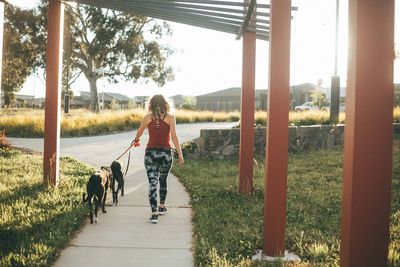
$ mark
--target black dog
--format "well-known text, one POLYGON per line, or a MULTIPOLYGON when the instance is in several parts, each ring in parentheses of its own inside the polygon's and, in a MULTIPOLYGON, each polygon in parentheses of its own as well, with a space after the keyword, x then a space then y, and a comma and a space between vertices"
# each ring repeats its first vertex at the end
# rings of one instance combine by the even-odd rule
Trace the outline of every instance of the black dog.
POLYGON ((96 224, 98 220, 97 215, 98 208, 102 203, 102 212, 106 214, 105 208, 105 204, 107 193, 108 188, 110 183, 111 172, 109 168, 105 167, 101 167, 101 170, 95 172, 95 174, 91 175, 87 184, 87 192, 88 196, 86 198, 83 192, 83 203, 88 202, 89 207, 90 221, 91 225, 93 223, 92 200, 94 198, 95 207, 94 214, 94 220, 96 224))
POLYGON ((121 196, 124 196, 124 175, 123 175, 121 163, 118 161, 113 161, 111 165, 111 186, 113 197, 113 203, 115 203, 115 205, 118 205, 118 194, 121 189, 121 196), (117 190, 115 190, 115 182, 117 182, 118 183, 117 190))

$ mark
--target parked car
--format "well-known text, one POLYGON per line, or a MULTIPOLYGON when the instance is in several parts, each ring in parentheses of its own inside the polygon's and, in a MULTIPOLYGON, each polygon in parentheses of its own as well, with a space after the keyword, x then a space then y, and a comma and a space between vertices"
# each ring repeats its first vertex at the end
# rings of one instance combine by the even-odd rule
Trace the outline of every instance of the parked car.
POLYGON ((303 104, 299 106, 295 106, 295 110, 296 112, 309 111, 318 111, 319 109, 317 105, 313 104, 313 102, 307 102, 303 103, 303 104))

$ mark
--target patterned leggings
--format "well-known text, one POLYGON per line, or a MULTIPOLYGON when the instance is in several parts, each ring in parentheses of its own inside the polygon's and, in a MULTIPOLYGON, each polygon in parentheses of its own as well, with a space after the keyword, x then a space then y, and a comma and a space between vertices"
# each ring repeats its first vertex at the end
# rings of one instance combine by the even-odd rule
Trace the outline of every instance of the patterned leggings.
POLYGON ((157 193, 158 179, 160 182, 159 194, 160 196, 160 204, 164 204, 166 199, 167 191, 167 177, 172 165, 172 159, 171 150, 167 149, 159 148, 152 148, 150 149, 146 149, 144 161, 145 167, 147 173, 149 184, 149 199, 152 212, 157 212, 157 193))

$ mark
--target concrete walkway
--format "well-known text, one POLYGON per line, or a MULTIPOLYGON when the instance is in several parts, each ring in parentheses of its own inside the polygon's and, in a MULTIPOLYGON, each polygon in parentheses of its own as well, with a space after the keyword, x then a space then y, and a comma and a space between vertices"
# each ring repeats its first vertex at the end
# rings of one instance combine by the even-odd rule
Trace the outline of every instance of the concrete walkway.
MULTIPOLYGON (((144 135, 139 148, 133 148, 129 171, 126 178, 125 196, 120 198, 119 206, 106 206, 107 214, 100 213, 98 224, 92 224, 87 223, 63 251, 54 266, 59 267, 69 266, 74 267, 93 266, 97 267, 106 266, 121 267, 125 266, 134 267, 158 266, 163 267, 171 266, 176 267, 193 266, 192 245, 191 207, 189 205, 189 196, 177 179, 171 173, 168 179, 168 192, 166 204, 168 211, 167 215, 160 216, 158 224, 150 224, 149 219, 151 213, 147 196, 148 188, 147 178, 143 165, 144 150, 148 137, 144 135)), ((61 155, 66 156, 71 156, 97 168, 103 165, 108 165, 126 149, 135 135, 135 131, 119 134, 80 138, 69 138, 61 139, 61 155)), ((201 129, 222 128, 230 128, 234 123, 200 123, 198 124, 177 125, 177 132, 182 142, 198 137, 201 129)), ((12 145, 32 149, 38 151, 43 151, 43 139, 9 138, 12 145)), ((126 165, 127 159, 125 155, 122 159, 126 165)))
POLYGON ((146 172, 142 169, 138 170, 130 171, 126 179, 126 191, 125 196, 120 198, 119 206, 106 206, 107 214, 99 214, 99 223, 94 225, 87 224, 77 236, 72 240, 67 248, 63 250, 60 257, 54 265, 58 267, 69 266, 73 267, 80 266, 188 266, 193 266, 191 236, 191 209, 189 205, 189 198, 183 187, 173 175, 169 176, 168 181, 167 214, 159 217, 159 224, 151 224, 148 220, 151 214, 148 202, 147 193, 148 189, 146 172))

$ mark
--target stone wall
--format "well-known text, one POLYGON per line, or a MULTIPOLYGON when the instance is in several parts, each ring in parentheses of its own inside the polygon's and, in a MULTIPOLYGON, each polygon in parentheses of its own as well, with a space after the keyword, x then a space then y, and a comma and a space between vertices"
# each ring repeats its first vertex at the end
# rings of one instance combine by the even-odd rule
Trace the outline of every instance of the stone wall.
MULTIPOLYGON (((289 127, 289 151, 295 152, 298 151, 304 151, 312 149, 325 149, 344 144, 343 143, 344 135, 344 125, 338 125, 334 126, 326 125, 315 125, 311 126, 303 126, 289 127)), ((240 133, 240 129, 236 128, 231 129, 201 130, 200 138, 196 140, 196 146, 195 153, 200 156, 205 157, 213 157, 226 158, 237 157, 239 153, 240 133)), ((266 138, 266 127, 255 128, 255 133, 254 156, 262 156, 265 154, 266 138)), ((394 131, 396 136, 400 136, 400 123, 394 124, 394 131)))

